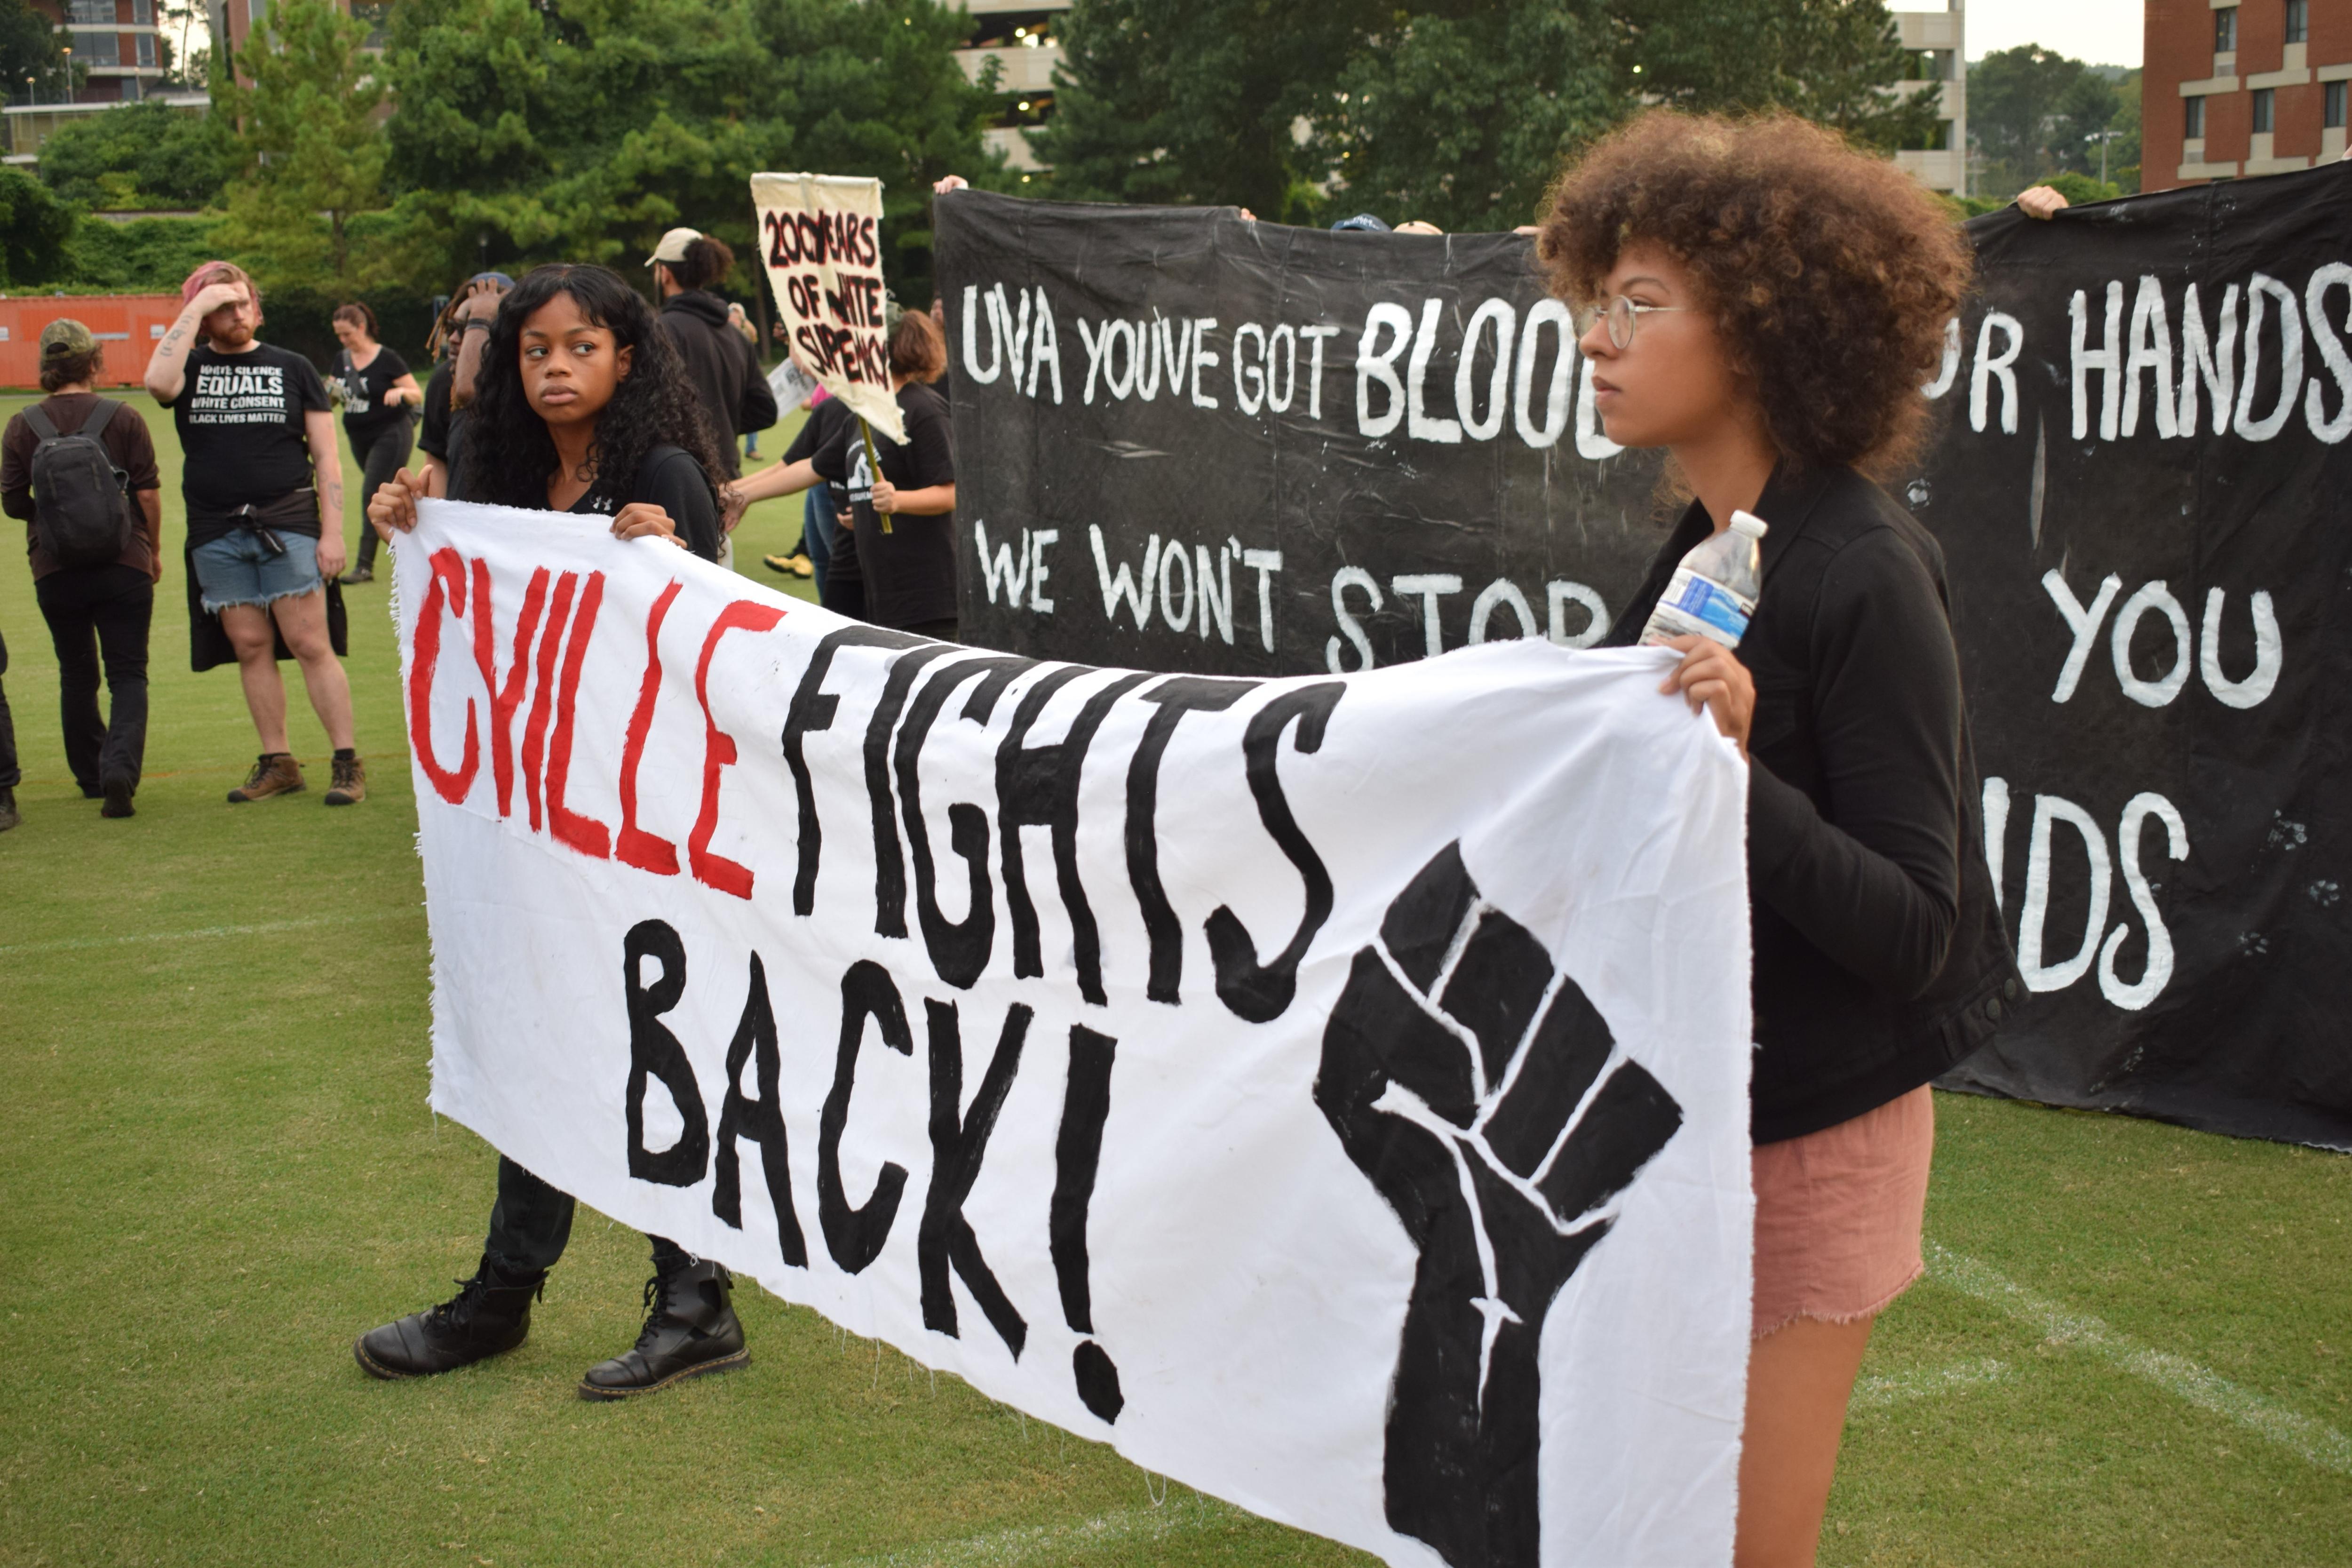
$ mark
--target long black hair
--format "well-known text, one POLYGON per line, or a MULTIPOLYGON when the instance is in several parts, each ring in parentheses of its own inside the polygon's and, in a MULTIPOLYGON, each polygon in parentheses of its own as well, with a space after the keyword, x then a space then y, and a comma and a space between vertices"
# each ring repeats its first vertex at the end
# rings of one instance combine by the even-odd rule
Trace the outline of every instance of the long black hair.
POLYGON ((559 294, 569 294, 590 322, 614 332, 617 349, 631 350, 631 367, 598 418, 591 451, 598 491, 624 501, 632 494, 646 455, 660 445, 677 446, 696 458, 708 479, 726 471, 701 402, 677 350, 645 299, 618 275, 601 266, 554 264, 534 268, 507 294, 494 318, 465 426, 462 456, 467 500, 531 510, 546 510, 548 482, 561 461, 545 423, 527 401, 520 373, 520 337, 524 321, 559 294))

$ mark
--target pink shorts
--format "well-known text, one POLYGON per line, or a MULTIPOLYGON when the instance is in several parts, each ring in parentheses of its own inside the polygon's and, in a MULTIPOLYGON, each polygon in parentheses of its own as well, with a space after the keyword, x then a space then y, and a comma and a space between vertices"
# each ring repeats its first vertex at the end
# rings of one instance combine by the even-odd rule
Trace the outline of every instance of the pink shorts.
POLYGON ((1930 1089, 1924 1086, 1860 1116, 1807 1135, 1754 1148, 1752 1175, 1756 1202, 1752 1335, 1759 1338, 1801 1317, 1846 1323, 1876 1314, 1925 1272, 1921 1247, 1925 1203, 1934 1145, 1934 1116, 1930 1089))

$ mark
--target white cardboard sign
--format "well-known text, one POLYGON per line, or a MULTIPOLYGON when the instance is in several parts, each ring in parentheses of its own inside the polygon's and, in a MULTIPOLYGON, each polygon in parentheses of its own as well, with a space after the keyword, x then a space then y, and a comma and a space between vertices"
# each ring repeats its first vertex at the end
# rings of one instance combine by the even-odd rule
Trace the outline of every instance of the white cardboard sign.
POLYGON ((907 439, 889 374, 878 230, 883 213, 880 181, 865 177, 762 173, 751 176, 751 190, 758 214, 761 258, 793 360, 821 384, 897 443, 907 439))

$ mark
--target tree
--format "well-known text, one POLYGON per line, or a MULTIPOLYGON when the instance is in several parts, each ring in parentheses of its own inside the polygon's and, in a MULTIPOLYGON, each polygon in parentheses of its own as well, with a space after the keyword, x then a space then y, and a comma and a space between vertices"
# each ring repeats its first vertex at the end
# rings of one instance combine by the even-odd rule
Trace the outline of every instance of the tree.
POLYGON ((0 83, 13 95, 29 88, 60 95, 72 85, 72 75, 51 18, 31 9, 23 0, 0 0, 0 83))
POLYGON ((62 199, 102 211, 151 207, 203 208, 218 200, 233 150, 234 132, 224 118, 187 113, 151 100, 81 118, 60 128, 43 144, 39 155, 39 176, 62 199))
POLYGON ((347 293, 374 281, 383 270, 381 257, 355 255, 352 229, 353 218, 383 206, 384 141, 376 116, 385 95, 372 58, 361 50, 367 26, 327 0, 283 0, 270 11, 267 42, 258 29, 216 88, 216 106, 236 128, 224 242, 251 261, 266 285, 347 293), (237 69, 252 79, 250 88, 236 81, 237 69))
POLYGON ((2095 173, 2098 157, 2097 134, 2106 129, 2117 111, 2114 87, 2078 61, 2031 44, 1990 54, 1971 68, 1969 82, 1970 137, 1985 159, 1981 182, 1989 193, 2012 193, 2057 172, 2095 173))
POLYGON ((960 15, 929 0, 883 6, 836 0, 405 0, 393 9, 389 64, 399 108, 389 127, 399 238, 423 276, 446 279, 488 262, 607 261, 648 252, 665 228, 684 223, 726 238, 744 258, 743 282, 753 280, 748 174, 757 170, 805 168, 879 177, 885 182, 887 263, 897 277, 929 243, 922 223, 933 178, 989 168, 980 133, 993 100, 964 79, 950 53, 965 25, 960 15))
POLYGON ((1450 231, 1506 229, 1534 220, 1546 188, 1578 146, 1620 120, 1627 104, 1609 54, 1610 35, 1591 13, 1556 4, 1465 6, 1458 16, 1426 14, 1402 20, 1356 55, 1342 74, 1336 100, 1317 118, 1318 138, 1340 182, 1335 200, 1401 219, 1420 218, 1450 231))
POLYGON ((1053 193, 1080 199, 1197 205, 1238 204, 1269 218, 1297 217, 1311 208, 1328 164, 1340 149, 1319 148, 1302 133, 1302 122, 1329 112, 1347 68, 1379 15, 1370 0, 1324 0, 1304 6, 1274 0, 1079 0, 1061 26, 1065 58, 1058 73, 1055 116, 1030 138, 1041 159, 1052 166, 1053 193))
POLYGON ((0 168, 0 286, 16 287, 50 281, 59 277, 66 268, 65 248, 74 231, 77 215, 38 181, 16 168, 0 168))
POLYGON ((1763 0, 1708 7, 1677 0, 1430 0, 1410 6, 1363 0, 1279 8, 1262 0, 1078 0, 1064 27, 1065 54, 1054 120, 1032 138, 1062 195, 1143 202, 1239 203, 1269 216, 1312 216, 1324 207, 1361 206, 1454 226, 1508 226, 1528 219, 1542 190, 1579 145, 1647 103, 1734 113, 1785 107, 1878 149, 1923 142, 1940 114, 1935 95, 1899 92, 1914 63, 1881 0, 1763 0))

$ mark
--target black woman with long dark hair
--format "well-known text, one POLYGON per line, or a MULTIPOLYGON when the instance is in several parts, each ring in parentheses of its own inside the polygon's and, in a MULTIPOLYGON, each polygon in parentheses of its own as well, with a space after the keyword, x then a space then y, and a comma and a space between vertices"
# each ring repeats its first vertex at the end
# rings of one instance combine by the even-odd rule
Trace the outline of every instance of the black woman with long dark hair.
MULTIPOLYGON (((590 265, 537 268, 505 298, 491 326, 452 483, 452 498, 522 509, 609 515, 620 539, 663 538, 715 562, 721 533, 710 475, 726 471, 679 356, 643 297, 610 270, 590 265)), ((498 1194, 479 1268, 450 1301, 371 1330, 353 1344, 361 1366, 378 1378, 416 1377, 455 1369, 520 1346, 528 1332, 530 1304, 568 1243, 575 1201, 501 1155, 498 1194)), ((646 1288, 648 1317, 634 1349, 588 1370, 579 1387, 585 1397, 620 1398, 749 1362, 741 1329, 730 1305, 731 1278, 718 1263, 694 1258, 666 1238, 651 1237, 655 1276, 646 1288)), ((384 535, 413 529, 423 482, 404 470, 371 501, 370 521, 384 535)))

